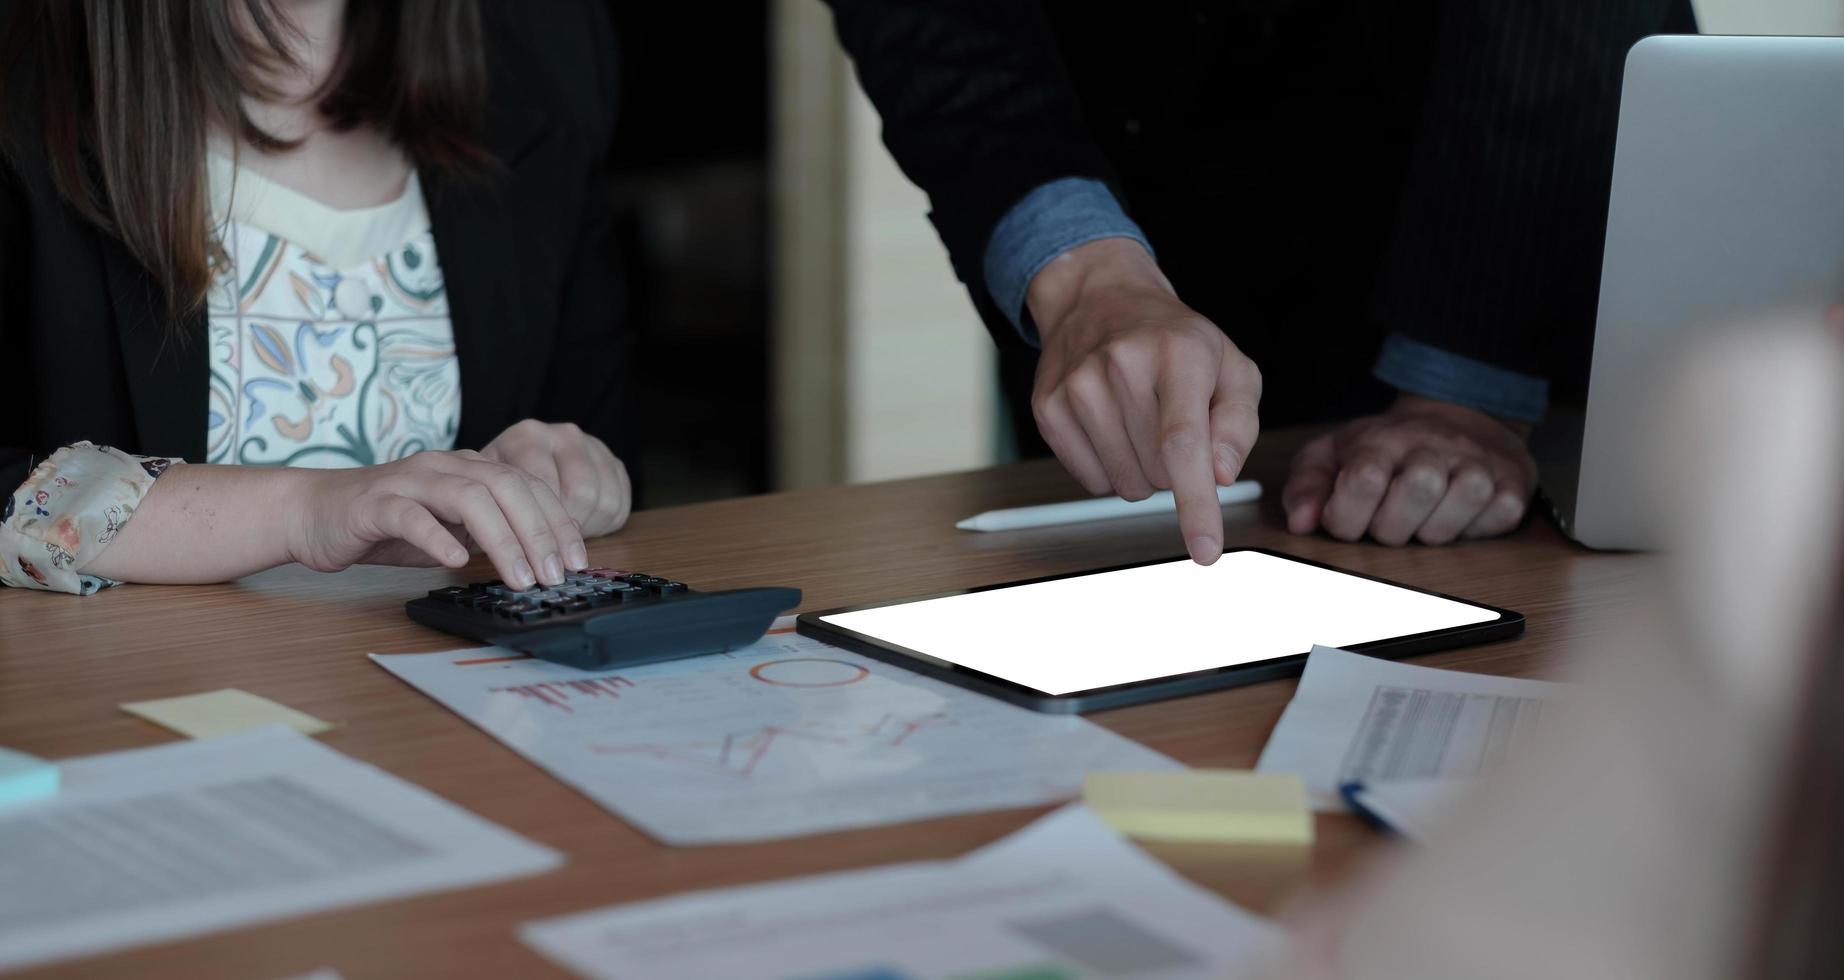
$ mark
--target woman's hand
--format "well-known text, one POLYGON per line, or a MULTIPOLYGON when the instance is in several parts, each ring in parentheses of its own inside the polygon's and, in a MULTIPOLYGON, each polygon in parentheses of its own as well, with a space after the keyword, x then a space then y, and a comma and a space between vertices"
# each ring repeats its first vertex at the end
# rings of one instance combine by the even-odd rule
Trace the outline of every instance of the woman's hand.
POLYGON ((631 488, 626 468, 602 441, 570 423, 550 424, 528 419, 510 427, 481 450, 484 458, 513 466, 543 483, 561 501, 570 518, 575 521, 583 537, 600 537, 622 527, 631 511, 631 488))
POLYGON ((429 560, 454 569, 469 561, 463 538, 471 540, 490 558, 503 582, 516 589, 562 584, 566 571, 588 567, 582 534, 550 486, 527 472, 472 451, 430 452, 390 463, 347 470, 301 471, 293 483, 295 504, 285 509, 293 521, 287 535, 289 557, 315 570, 335 571, 357 563, 424 564, 429 560))

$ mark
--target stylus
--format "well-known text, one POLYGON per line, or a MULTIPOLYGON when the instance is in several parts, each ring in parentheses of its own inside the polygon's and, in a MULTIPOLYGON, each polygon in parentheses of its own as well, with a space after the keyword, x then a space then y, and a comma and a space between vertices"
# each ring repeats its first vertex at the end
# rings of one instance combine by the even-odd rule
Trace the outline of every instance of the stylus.
MULTIPOLYGON (((1176 511, 1171 491, 1161 491, 1141 501, 1130 502, 1118 497, 1105 497, 1045 505, 984 512, 958 522, 955 526, 962 530, 988 532, 1022 529, 1170 513, 1176 511)), ((1262 492, 1260 482, 1249 480, 1218 488, 1217 495, 1221 506, 1258 501, 1262 492)))

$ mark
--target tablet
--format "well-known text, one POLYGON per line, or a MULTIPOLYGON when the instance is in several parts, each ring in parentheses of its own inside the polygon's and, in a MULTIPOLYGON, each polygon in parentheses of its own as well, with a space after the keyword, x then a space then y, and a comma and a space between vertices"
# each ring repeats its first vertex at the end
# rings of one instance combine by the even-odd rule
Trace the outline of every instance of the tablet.
POLYGON ((1395 657, 1514 636, 1523 631, 1524 618, 1515 612, 1393 583, 1264 549, 1235 549, 1207 568, 1182 557, 985 587, 936 596, 802 614, 798 632, 908 669, 1040 711, 1074 712, 1121 706, 1298 674, 1312 645, 1323 645, 1395 657))

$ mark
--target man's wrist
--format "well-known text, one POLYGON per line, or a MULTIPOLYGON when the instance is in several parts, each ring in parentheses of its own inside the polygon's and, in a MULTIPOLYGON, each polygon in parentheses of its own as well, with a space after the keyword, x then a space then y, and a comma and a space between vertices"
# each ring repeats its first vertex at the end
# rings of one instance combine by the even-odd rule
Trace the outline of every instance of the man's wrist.
POLYGON ((1373 368, 1374 376, 1396 390, 1476 410, 1491 417, 1534 424, 1546 417, 1549 397, 1549 383, 1545 378, 1525 373, 1416 340, 1400 333, 1392 333, 1384 339, 1373 368))
POLYGON ((1534 428, 1534 424, 1523 420, 1502 417, 1465 405, 1400 390, 1391 408, 1392 412, 1405 415, 1420 415, 1438 417, 1450 417, 1457 413, 1465 413, 1475 416, 1482 416, 1502 425, 1522 439, 1528 439, 1534 428))
POLYGON ((1026 307, 1042 338, 1046 340, 1086 297, 1102 291, 1129 292, 1147 291, 1173 295, 1172 287, 1147 249, 1133 238, 1110 237, 1087 242, 1058 255, 1032 277, 1026 295, 1026 307))
POLYGON ((982 268, 987 291, 1002 314, 1018 329, 1022 339, 1034 345, 1038 342, 1025 301, 1030 283, 1043 268, 1059 256, 1087 243, 1110 238, 1128 238, 1139 242, 1150 252, 1144 232, 1131 220, 1106 184, 1095 178, 1070 176, 1049 181, 1029 191, 996 223, 987 243, 982 268))

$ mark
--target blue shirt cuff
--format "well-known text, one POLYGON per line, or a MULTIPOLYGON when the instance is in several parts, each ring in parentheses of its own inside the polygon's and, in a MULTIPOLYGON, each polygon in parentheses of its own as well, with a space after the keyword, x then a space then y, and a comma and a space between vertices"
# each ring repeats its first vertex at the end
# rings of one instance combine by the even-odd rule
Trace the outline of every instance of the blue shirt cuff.
POLYGON ((1543 420, 1548 408, 1549 386, 1547 379, 1527 375, 1446 351, 1393 333, 1384 342, 1372 373, 1380 380, 1404 392, 1470 407, 1500 418, 1535 423, 1543 420))
POLYGON ((1025 299, 1032 278, 1055 258, 1082 244, 1104 238, 1121 237, 1133 239, 1152 252, 1143 232, 1124 212, 1104 182, 1090 178, 1067 177, 1037 186, 1012 207, 996 225, 984 254, 983 269, 989 294, 1027 343, 1037 345, 1036 331, 1025 316, 1025 299))

